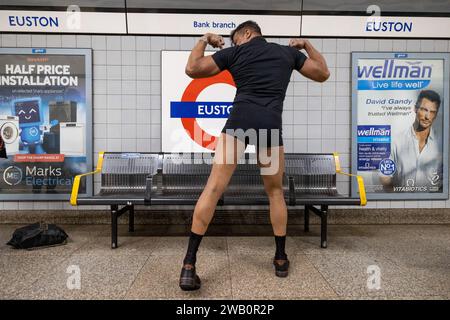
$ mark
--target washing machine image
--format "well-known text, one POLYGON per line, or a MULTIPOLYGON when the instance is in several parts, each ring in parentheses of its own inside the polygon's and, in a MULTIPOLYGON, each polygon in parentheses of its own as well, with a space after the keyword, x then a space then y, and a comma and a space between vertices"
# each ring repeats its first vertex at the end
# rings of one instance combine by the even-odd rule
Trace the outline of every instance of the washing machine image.
POLYGON ((19 153, 19 142, 20 138, 19 133, 19 118, 16 116, 0 115, 0 133, 5 143, 7 155, 13 155, 19 153))
POLYGON ((85 143, 85 126, 83 123, 69 122, 60 122, 60 153, 66 156, 86 156, 85 143))

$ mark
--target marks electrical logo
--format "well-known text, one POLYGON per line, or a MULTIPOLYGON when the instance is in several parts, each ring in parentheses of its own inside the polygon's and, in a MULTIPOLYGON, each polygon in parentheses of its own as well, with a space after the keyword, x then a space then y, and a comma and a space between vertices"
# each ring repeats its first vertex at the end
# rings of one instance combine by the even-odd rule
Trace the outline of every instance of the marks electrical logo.
POLYGON ((4 170, 3 175, 3 179, 5 183, 11 186, 14 186, 18 184, 22 181, 23 174, 21 169, 15 166, 10 166, 4 170))

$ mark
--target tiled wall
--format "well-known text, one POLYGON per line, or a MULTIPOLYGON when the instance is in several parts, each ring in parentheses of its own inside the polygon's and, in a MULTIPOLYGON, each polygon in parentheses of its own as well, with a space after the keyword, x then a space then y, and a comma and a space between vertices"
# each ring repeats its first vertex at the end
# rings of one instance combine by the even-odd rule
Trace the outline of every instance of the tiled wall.
MULTIPOLYGON (((161 111, 160 50, 190 50, 196 41, 195 37, 106 36, 63 35, 2 34, 0 38, 0 47, 28 47, 93 48, 93 89, 94 153, 102 150, 113 151, 160 151, 161 111)), ((350 51, 399 51, 422 52, 450 52, 450 41, 444 40, 311 39, 312 43, 325 56, 331 71, 331 78, 323 84, 309 81, 296 72, 289 86, 284 106, 283 121, 283 129, 286 152, 340 152, 343 169, 349 172, 351 139, 350 128, 351 124, 350 51)), ((368 204, 368 208, 450 208, 450 201, 373 201, 368 204)), ((77 209, 64 202, 0 202, 0 209, 9 210, 25 209, 38 210, 77 209)), ((338 187, 342 193, 349 193, 349 179, 339 176, 338 187)), ((270 38, 267 40, 287 45, 289 39, 270 38)), ((94 186, 98 189, 98 180, 94 186)))

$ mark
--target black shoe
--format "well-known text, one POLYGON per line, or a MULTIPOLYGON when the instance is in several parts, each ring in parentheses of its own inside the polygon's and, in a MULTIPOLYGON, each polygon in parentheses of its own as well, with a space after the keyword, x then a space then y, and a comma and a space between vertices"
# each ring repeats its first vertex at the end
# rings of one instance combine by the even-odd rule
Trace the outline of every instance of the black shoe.
POLYGON ((275 272, 276 276, 281 277, 286 277, 288 276, 289 262, 289 261, 286 256, 286 259, 280 260, 276 260, 274 257, 273 263, 275 268, 275 272))
POLYGON ((195 266, 193 266, 188 264, 183 266, 180 277, 179 284, 180 288, 185 291, 191 291, 200 289, 201 285, 201 281, 197 274, 196 273, 195 266))

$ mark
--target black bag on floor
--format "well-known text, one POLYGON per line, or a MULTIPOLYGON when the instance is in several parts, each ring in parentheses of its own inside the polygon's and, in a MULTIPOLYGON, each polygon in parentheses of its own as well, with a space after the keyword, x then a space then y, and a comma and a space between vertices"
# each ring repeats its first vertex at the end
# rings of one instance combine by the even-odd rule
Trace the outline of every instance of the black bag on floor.
POLYGON ((26 249, 38 247, 53 246, 58 245, 65 244, 68 236, 64 230, 54 224, 48 224, 41 222, 31 224, 24 227, 19 228, 14 231, 12 238, 7 244, 12 246, 17 249, 26 249))

